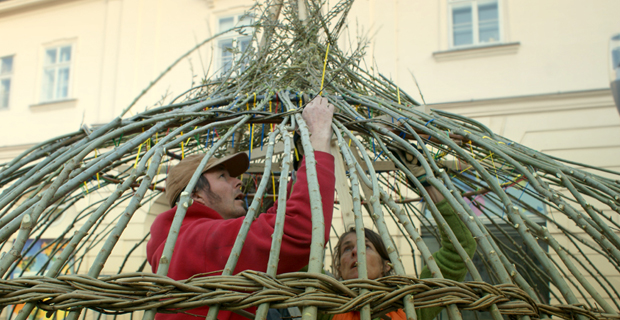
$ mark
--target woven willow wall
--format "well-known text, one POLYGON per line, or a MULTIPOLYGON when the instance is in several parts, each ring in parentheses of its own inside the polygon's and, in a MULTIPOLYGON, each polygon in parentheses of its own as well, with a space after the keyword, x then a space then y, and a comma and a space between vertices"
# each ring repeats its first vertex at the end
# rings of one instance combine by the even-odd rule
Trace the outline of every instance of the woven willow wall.
MULTIPOLYGON (((256 24, 234 30, 254 35, 253 46, 244 52, 231 52, 236 58, 229 71, 220 73, 162 106, 131 116, 126 116, 140 96, 111 123, 44 141, 0 167, 0 235, 5 253, 0 260, 0 305, 7 306, 9 317, 21 320, 37 310, 76 320, 86 309, 115 314, 143 311, 145 319, 151 319, 155 312, 178 312, 204 305, 240 312, 250 306, 259 306, 258 318, 263 318, 268 308, 301 307, 305 318, 313 319, 318 311, 332 314, 361 309, 363 319, 393 310, 445 305, 450 319, 461 320, 461 310, 474 310, 494 319, 510 316, 525 318, 618 318, 620 295, 619 174, 553 158, 497 135, 477 121, 437 110, 423 113, 423 107, 382 75, 363 69, 364 45, 351 52, 341 52, 337 41, 351 3, 343 0, 321 15, 321 3, 312 2, 300 11, 295 3, 255 6, 256 24), (248 271, 235 275, 197 277, 183 282, 166 278, 166 267, 151 275, 149 265, 140 258, 134 271, 126 267, 126 262, 144 255, 136 249, 148 238, 148 234, 132 248, 119 249, 119 238, 132 232, 132 220, 149 209, 164 190, 167 169, 188 154, 205 153, 209 158, 246 150, 253 165, 243 182, 249 205, 248 221, 275 200, 286 197, 283 186, 291 176, 291 162, 299 155, 292 142, 293 132, 300 132, 304 153, 312 151, 306 127, 300 112, 315 95, 326 95, 337 110, 333 121, 335 154, 341 165, 340 189, 335 206, 346 223, 377 230, 388 247, 395 248, 394 239, 413 252, 404 260, 395 249, 389 255, 398 275, 372 280, 339 281, 322 273, 324 252, 332 252, 332 242, 324 249, 321 232, 314 234, 309 272, 277 275, 270 269, 266 274, 248 271), (443 194, 478 241, 476 257, 468 261, 469 281, 461 283, 443 279, 430 254, 437 241, 437 224, 445 223, 426 192, 419 193, 406 181, 418 182, 395 158, 389 147, 407 151, 419 159, 431 184, 443 194), (417 279, 416 255, 435 273, 435 279, 417 279), (114 258, 123 260, 117 275, 101 274, 106 262, 114 258), (60 217, 65 217, 63 232, 51 232, 60 217), (52 258, 43 263, 35 258, 43 255, 52 258)), ((323 223, 319 208, 312 213, 317 224, 323 223)), ((334 221, 336 233, 344 229, 339 219, 334 221)), ((176 215, 185 215, 186 208, 180 205, 176 215)))

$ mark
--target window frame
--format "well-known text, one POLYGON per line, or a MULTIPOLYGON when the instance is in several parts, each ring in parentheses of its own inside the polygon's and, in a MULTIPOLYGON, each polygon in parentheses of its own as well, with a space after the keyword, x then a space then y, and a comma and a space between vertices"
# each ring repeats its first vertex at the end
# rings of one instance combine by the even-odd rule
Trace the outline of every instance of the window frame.
MULTIPOLYGON (((250 20, 249 25, 254 24, 254 17, 245 13, 238 14, 218 16, 216 20, 218 33, 225 32, 221 28, 221 21, 224 19, 233 19, 232 27, 226 32, 219 36, 217 42, 217 59, 218 73, 222 75, 226 74, 231 69, 223 69, 224 65, 223 56, 224 50, 222 47, 224 43, 232 41, 231 48, 235 52, 242 40, 249 40, 248 47, 253 46, 252 40, 254 32, 250 26, 245 30, 249 30, 248 35, 241 34, 237 31, 229 30, 242 25, 238 25, 242 17, 249 17, 250 20)), ((233 51, 231 55, 231 63, 230 68, 234 68, 239 62, 244 51, 240 50, 236 55, 233 51)))
POLYGON ((503 29, 502 16, 502 0, 447 0, 448 32, 448 40, 449 42, 448 47, 451 49, 456 49, 477 47, 492 46, 504 43, 505 42, 503 29), (485 4, 488 3, 497 3, 497 23, 498 39, 493 42, 480 42, 479 35, 480 23, 478 15, 478 9, 481 4, 485 4), (472 28, 472 44, 455 45, 454 33, 453 14, 455 8, 461 8, 463 7, 467 7, 471 8, 472 28))
POLYGON ((13 74, 14 74, 15 55, 9 55, 0 57, 0 91, 2 88, 1 82, 8 79, 9 87, 7 94, 8 98, 6 100, 6 105, 3 105, 4 97, 3 95, 0 95, 0 110, 6 110, 10 108, 11 103, 11 90, 13 74), (11 59, 11 68, 9 72, 3 73, 1 67, 3 64, 5 59, 11 59))
POLYGON ((56 43, 56 44, 44 46, 41 61, 41 74, 39 90, 39 103, 43 104, 48 103, 52 103, 62 101, 69 100, 73 97, 72 87, 74 75, 75 47, 74 43, 56 43), (68 68, 66 96, 58 96, 59 76, 59 69, 68 68), (47 88, 46 83, 46 71, 54 69, 54 81, 52 85, 52 96, 50 97, 46 95, 47 88), (70 47, 70 53, 69 60, 65 62, 60 62, 60 49, 70 47), (56 57, 55 62, 50 64, 46 63, 46 58, 47 52, 52 49, 56 49, 56 57))

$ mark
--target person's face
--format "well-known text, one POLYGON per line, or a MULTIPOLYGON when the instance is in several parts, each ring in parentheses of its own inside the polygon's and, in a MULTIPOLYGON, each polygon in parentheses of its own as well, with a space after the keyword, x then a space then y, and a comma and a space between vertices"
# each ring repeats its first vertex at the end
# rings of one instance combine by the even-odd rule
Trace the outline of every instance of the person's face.
MULTIPOLYGON (((343 280, 354 279, 358 278, 358 274, 357 261, 358 257, 357 252, 357 239, 355 233, 348 233, 343 239, 340 248, 340 264, 339 273, 343 279, 343 280)), ((366 255, 368 279, 376 279, 382 276, 390 270, 388 262, 383 260, 372 243, 366 238, 366 255)))
POLYGON ((203 174, 207 179, 210 186, 210 190, 200 190, 194 193, 194 200, 199 202, 215 210, 221 215, 223 219, 233 219, 246 215, 244 196, 240 189, 241 185, 241 180, 230 176, 228 170, 222 165, 221 165, 209 170, 203 174))

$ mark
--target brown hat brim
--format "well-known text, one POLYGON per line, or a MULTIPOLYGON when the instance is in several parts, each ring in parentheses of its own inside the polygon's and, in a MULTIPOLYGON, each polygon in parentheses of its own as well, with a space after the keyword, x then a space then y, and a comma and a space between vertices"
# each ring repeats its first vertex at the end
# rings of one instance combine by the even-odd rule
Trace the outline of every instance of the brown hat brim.
POLYGON ((235 154, 220 158, 212 164, 208 163, 203 172, 203 173, 221 164, 224 165, 227 170, 232 177, 236 177, 242 174, 248 170, 249 166, 249 159, 248 155, 244 152, 240 152, 235 154))
MULTIPOLYGON (((191 155, 182 160, 177 165, 170 169, 167 179, 166 192, 170 207, 174 207, 178 197, 187 186, 193 174, 198 168, 205 155, 191 155)), ((236 177, 244 173, 249 168, 249 159, 247 153, 242 152, 220 158, 210 158, 201 173, 204 173, 222 164, 232 177, 236 177)))

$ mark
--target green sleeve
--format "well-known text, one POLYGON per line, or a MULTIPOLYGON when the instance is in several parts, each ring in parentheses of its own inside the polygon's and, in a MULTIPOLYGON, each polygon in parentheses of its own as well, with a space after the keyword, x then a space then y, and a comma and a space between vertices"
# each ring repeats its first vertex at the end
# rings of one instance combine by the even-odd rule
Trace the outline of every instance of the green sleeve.
MULTIPOLYGON (((465 264, 446 235, 440 227, 441 243, 441 248, 433 254, 434 258, 444 277, 444 278, 459 281, 463 281, 467 272, 465 264)), ((476 250, 476 242, 469 230, 456 214, 452 207, 448 204, 447 200, 443 200, 436 205, 438 209, 470 258, 473 257, 476 250)), ((418 320, 432 320, 442 311, 443 307, 431 307, 433 308, 416 309, 416 312, 418 320)), ((424 266, 419 278, 431 278, 431 273, 427 266, 424 266)), ((333 315, 327 314, 319 314, 317 320, 332 320, 333 315)))
MULTIPOLYGON (((432 255, 445 279, 459 281, 463 281, 467 273, 466 265, 443 230, 439 227, 441 238, 441 248, 432 255)), ((471 233, 452 208, 445 199, 436 204, 438 209, 470 258, 473 257, 476 250, 476 242, 471 233)), ((434 307, 432 308, 417 309, 417 315, 419 320, 431 320, 440 313, 443 307, 434 307)), ((420 275, 422 279, 432 277, 428 266, 424 266, 420 275)))

